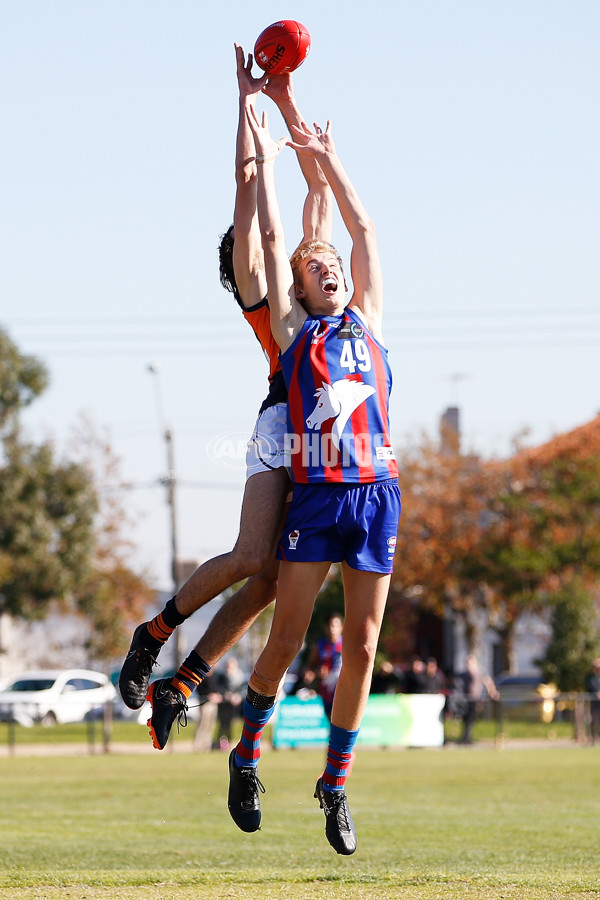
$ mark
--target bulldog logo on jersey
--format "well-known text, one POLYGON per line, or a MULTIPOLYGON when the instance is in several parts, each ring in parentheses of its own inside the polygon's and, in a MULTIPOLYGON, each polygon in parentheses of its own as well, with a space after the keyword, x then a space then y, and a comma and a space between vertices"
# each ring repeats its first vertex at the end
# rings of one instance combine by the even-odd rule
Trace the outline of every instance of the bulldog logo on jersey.
POLYGON ((333 445, 339 450, 341 437, 344 428, 352 413, 369 397, 375 393, 375 388, 362 382, 342 379, 330 384, 323 382, 321 387, 315 393, 317 404, 306 420, 307 429, 320 429, 322 424, 329 419, 335 419, 331 432, 333 445))

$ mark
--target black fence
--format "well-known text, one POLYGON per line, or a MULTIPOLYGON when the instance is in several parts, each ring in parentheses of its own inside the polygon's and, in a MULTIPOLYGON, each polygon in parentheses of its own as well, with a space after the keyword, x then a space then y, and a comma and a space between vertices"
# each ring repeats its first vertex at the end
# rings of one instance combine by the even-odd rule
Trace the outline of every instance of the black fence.
MULTIPOLYGON (((551 690, 528 692, 517 692, 494 701, 489 699, 481 702, 481 717, 494 722, 494 736, 498 743, 503 742, 514 723, 520 723, 522 732, 526 731, 528 724, 542 723, 547 726, 547 736, 557 733, 551 726, 560 727, 560 735, 567 735, 578 744, 600 743, 600 700, 593 694, 578 692, 555 692, 551 690)), ((538 730, 532 727, 532 736, 538 730)))

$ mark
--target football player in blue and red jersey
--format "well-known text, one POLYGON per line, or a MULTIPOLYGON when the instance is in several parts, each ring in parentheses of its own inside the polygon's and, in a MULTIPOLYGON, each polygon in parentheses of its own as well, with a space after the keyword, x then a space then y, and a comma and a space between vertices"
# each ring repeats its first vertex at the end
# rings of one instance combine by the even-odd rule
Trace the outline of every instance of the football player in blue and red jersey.
POLYGON ((244 789, 251 781, 245 773, 256 767, 260 756, 260 736, 273 710, 280 679, 302 646, 317 594, 333 561, 341 564, 345 597, 345 612, 342 663, 333 703, 327 761, 314 793, 326 815, 326 837, 337 852, 348 856, 356 850, 356 833, 344 787, 369 690, 379 634, 390 583, 401 506, 396 464, 389 434, 388 409, 391 375, 382 333, 383 284, 374 226, 336 154, 329 122, 324 133, 316 125, 314 133, 305 124, 292 130, 296 140, 287 145, 317 162, 328 181, 352 242, 351 263, 353 294, 348 303, 342 264, 336 249, 323 241, 306 242, 288 260, 275 189, 274 164, 282 146, 270 136, 266 115, 260 121, 253 106, 249 111, 258 167, 258 205, 273 335, 281 350, 280 359, 289 394, 287 448, 292 460, 294 491, 278 550, 280 565, 277 601, 270 636, 249 680, 242 737, 230 758, 229 810, 236 824, 246 832, 258 829, 261 816, 257 792, 244 789))
MULTIPOLYGON (((148 723, 154 746, 163 750, 176 717, 186 721, 187 699, 221 657, 241 638, 261 611, 274 600, 279 566, 275 552, 285 510, 285 501, 291 486, 284 456, 284 436, 286 431, 287 391, 279 362, 279 347, 272 337, 261 241, 257 216, 257 170, 253 138, 246 112, 262 91, 276 103, 289 129, 303 121, 295 99, 290 75, 252 77, 252 54, 246 60, 241 46, 235 46, 239 95, 239 115, 236 142, 236 191, 233 226, 223 236, 219 250, 221 284, 231 291, 262 346, 269 363, 269 394, 263 403, 249 447, 246 462, 247 473, 239 535, 233 550, 203 563, 154 619, 137 627, 118 681, 125 704, 133 709, 140 709, 148 695, 153 713, 148 723), (247 577, 248 582, 221 607, 193 652, 183 661, 174 677, 148 683, 159 651, 178 625, 224 590, 247 577)), ((298 159, 309 188, 303 210, 304 238, 331 237, 332 199, 329 185, 315 160, 305 156, 298 159)))
POLYGON ((326 634, 314 643, 307 660, 305 667, 317 672, 317 692, 321 697, 326 716, 330 721, 334 697, 342 660, 342 645, 343 623, 342 617, 338 613, 332 612, 326 617, 324 625, 326 634))

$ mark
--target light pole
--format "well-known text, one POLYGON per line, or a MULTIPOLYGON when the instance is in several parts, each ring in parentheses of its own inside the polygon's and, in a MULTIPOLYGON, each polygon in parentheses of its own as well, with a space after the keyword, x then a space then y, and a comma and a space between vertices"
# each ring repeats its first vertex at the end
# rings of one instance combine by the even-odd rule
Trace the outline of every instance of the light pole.
MULTIPOLYGON (((176 507, 176 479, 174 457, 172 429, 166 424, 160 378, 161 367, 156 363, 151 363, 148 367, 148 371, 155 376, 153 380, 155 388, 155 400, 159 424, 165 441, 167 460, 167 473, 160 479, 160 483, 167 487, 167 502, 169 509, 171 541, 171 569, 173 588, 173 595, 177 594, 180 586, 176 507)), ((181 636, 178 628, 173 635, 174 640, 175 670, 179 667, 181 659, 181 636)))

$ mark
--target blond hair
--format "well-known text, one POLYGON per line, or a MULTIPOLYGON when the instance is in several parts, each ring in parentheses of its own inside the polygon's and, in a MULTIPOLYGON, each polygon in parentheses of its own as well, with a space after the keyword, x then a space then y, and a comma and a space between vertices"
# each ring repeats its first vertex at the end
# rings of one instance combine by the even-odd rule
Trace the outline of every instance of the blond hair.
POLYGON ((335 256, 338 262, 343 276, 343 266, 341 258, 335 247, 331 244, 325 241, 314 239, 300 244, 290 257, 290 265, 292 269, 294 283, 302 288, 302 281, 300 271, 300 263, 309 256, 315 253, 329 253, 335 256))

